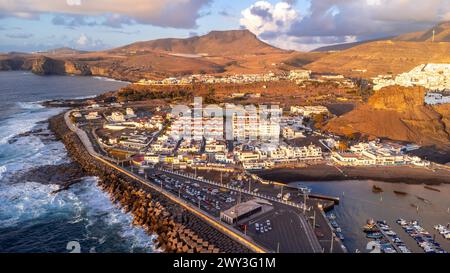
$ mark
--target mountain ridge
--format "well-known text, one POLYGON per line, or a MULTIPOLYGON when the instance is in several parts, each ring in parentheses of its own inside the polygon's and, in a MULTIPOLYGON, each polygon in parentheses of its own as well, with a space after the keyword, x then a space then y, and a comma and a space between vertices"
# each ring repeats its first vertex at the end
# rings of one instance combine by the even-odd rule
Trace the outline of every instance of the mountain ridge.
POLYGON ((376 39, 365 40, 352 43, 345 43, 320 47, 313 50, 313 52, 336 51, 340 51, 352 48, 361 45, 373 42, 380 41, 387 41, 392 40, 392 41, 415 42, 432 42, 433 34, 433 29, 435 32, 435 37, 434 42, 450 42, 450 21, 444 21, 438 23, 432 27, 425 30, 407 33, 401 34, 400 35, 384 37, 376 39))

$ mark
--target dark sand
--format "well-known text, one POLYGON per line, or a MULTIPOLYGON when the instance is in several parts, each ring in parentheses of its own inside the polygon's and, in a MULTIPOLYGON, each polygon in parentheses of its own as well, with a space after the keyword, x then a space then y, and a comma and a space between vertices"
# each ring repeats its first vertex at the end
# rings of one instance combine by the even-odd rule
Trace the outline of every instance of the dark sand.
POLYGON ((387 182, 399 182, 415 184, 433 184, 450 183, 450 169, 440 168, 433 171, 425 168, 405 166, 393 167, 339 167, 343 172, 342 174, 336 167, 327 165, 313 165, 303 168, 288 169, 284 168, 260 171, 253 172, 263 179, 286 183, 301 181, 325 181, 360 180, 371 180, 387 182))

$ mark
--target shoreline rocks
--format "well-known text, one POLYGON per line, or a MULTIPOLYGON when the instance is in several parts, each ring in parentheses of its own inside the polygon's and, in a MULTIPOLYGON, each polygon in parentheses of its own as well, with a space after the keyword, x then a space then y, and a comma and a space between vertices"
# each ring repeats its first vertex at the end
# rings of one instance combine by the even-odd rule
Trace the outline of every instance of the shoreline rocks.
POLYGON ((127 212, 131 213, 134 217, 133 224, 141 226, 150 234, 158 234, 154 247, 168 253, 214 253, 223 252, 240 253, 251 252, 247 248, 220 232, 180 206, 172 202, 160 193, 137 182, 117 171, 92 158, 87 152, 75 133, 71 132, 65 125, 63 114, 61 114, 49 119, 49 127, 64 144, 70 157, 81 166, 84 172, 90 175, 99 177, 98 186, 110 195, 112 202, 120 205, 127 212))

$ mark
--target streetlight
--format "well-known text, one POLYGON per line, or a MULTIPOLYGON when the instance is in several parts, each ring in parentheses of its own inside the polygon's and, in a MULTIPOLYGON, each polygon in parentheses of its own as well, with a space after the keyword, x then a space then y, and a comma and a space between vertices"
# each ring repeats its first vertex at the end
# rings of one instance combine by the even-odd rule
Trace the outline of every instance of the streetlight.
POLYGON ((334 237, 334 232, 332 232, 331 235, 331 242, 330 249, 330 253, 333 253, 334 237))

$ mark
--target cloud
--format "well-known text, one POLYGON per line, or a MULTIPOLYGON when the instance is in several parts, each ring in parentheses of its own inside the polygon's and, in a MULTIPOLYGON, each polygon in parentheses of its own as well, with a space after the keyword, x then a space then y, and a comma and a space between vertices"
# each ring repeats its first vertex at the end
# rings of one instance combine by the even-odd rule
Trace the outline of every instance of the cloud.
POLYGON ((413 0, 322 0, 312 0, 310 10, 308 16, 296 22, 292 27, 291 34, 297 36, 327 36, 334 35, 338 36, 351 35, 370 37, 374 38, 377 37, 395 35, 406 32, 425 29, 435 23, 444 19, 446 13, 450 11, 450 0, 429 0, 425 1, 413 0))
POLYGON ((72 47, 76 49, 85 50, 101 50, 109 47, 105 44, 104 44, 102 40, 98 39, 94 39, 90 37, 83 33, 79 36, 79 37, 73 40, 69 41, 68 46, 72 47))
POLYGON ((245 27, 256 35, 274 33, 278 33, 282 34, 289 30, 292 24, 301 18, 299 14, 293 7, 292 5, 287 2, 280 2, 274 5, 266 1, 259 1, 242 11, 242 17, 240 20, 240 24, 245 27))
POLYGON ((116 27, 121 26, 122 24, 134 22, 156 26, 188 29, 197 27, 196 21, 199 17, 203 16, 202 9, 208 6, 213 0, 136 0, 132 1, 114 0, 68 0, 64 1, 44 0, 0 0, 0 17, 17 17, 27 19, 35 19, 44 14, 55 14, 61 16, 73 16, 68 22, 59 18, 55 21, 61 24, 76 24, 81 22, 71 21, 76 17, 104 17, 104 25, 116 27))
POLYGON ((436 23, 450 18, 450 0, 429 0, 425 1, 417 0, 311 0, 309 9, 300 11, 295 8, 295 1, 283 1, 273 4, 266 1, 259 1, 242 11, 242 16, 240 20, 240 24, 254 33, 267 42, 283 48, 292 49, 298 49, 313 48, 325 45, 391 36, 403 33, 424 30, 436 23))
POLYGON ((6 34, 5 36, 12 39, 27 39, 33 37, 33 34, 27 33, 17 33, 13 34, 6 34))

